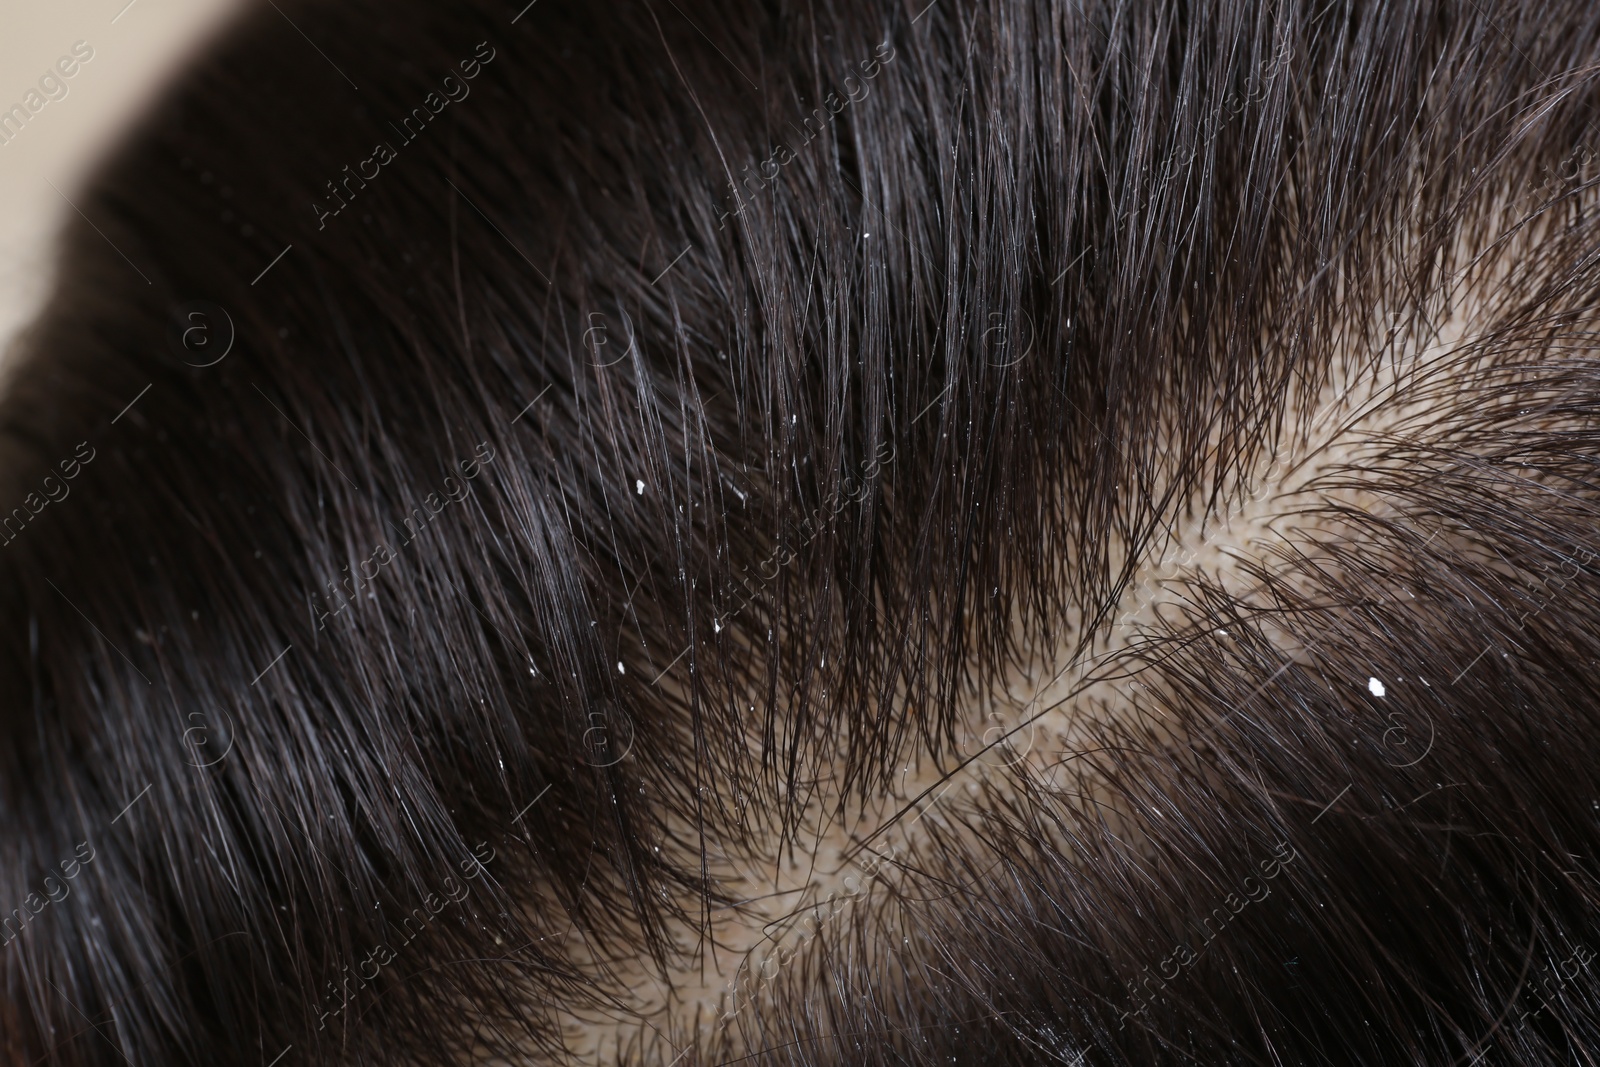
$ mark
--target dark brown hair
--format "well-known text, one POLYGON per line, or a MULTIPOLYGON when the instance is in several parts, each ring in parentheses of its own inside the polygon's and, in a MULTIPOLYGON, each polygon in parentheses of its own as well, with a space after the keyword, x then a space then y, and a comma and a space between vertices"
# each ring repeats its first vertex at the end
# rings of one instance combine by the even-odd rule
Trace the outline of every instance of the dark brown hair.
POLYGON ((214 42, 76 200, 57 288, 0 400, 1 838, 0 1050, 15 1064, 562 1061, 582 1043, 579 1023, 624 1020, 607 1056, 648 1063, 1571 1063, 1596 1056, 1600 664, 1594 127, 1600 8, 1585 3, 920 1, 915 3, 274 2, 214 42), (757 981, 734 978, 707 1022, 671 975, 740 972, 716 938, 729 915, 756 914, 730 870, 814 861, 858 870, 849 901, 834 900, 757 981))

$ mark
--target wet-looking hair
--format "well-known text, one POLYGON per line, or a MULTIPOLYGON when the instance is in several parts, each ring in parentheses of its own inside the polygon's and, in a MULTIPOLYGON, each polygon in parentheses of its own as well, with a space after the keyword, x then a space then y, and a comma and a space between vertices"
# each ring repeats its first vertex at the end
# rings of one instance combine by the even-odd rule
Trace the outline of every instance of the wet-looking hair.
POLYGON ((1600 398, 1599 7, 1587 2, 961 0, 272 2, 214 41, 75 199, 57 287, 0 395, 0 1055, 10 1064, 1130 1064, 1555 1064, 1600 1056, 1600 398))

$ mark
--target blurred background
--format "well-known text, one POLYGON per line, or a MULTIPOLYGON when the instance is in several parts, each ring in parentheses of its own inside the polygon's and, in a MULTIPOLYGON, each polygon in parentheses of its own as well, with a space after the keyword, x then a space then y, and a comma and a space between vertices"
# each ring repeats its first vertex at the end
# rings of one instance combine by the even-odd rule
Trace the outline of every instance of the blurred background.
POLYGON ((15 105, 31 110, 19 133, 16 119, 1 125, 0 169, 0 285, 0 372, 9 363, 17 334, 37 312, 53 281, 55 234, 75 209, 69 202, 91 169, 195 50, 202 48, 222 23, 245 6, 244 0, 6 0, 0 13, 0 120, 15 105), (56 63, 65 56, 74 74, 63 78, 56 63), (78 58, 92 48, 91 60, 78 58))

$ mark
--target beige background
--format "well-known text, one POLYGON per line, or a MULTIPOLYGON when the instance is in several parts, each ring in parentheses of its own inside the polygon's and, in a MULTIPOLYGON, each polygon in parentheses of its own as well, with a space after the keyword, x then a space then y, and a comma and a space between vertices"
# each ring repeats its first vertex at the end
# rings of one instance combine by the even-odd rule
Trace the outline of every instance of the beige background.
POLYGON ((0 111, 18 102, 77 40, 87 41, 95 54, 68 82, 67 96, 50 102, 9 142, 0 149, 0 293, 0 365, 4 364, 18 330, 35 315, 52 281, 54 237, 73 209, 61 194, 71 199, 92 165, 192 51, 202 46, 225 18, 245 6, 242 0, 29 0, 3 0, 0 9, 0 111))

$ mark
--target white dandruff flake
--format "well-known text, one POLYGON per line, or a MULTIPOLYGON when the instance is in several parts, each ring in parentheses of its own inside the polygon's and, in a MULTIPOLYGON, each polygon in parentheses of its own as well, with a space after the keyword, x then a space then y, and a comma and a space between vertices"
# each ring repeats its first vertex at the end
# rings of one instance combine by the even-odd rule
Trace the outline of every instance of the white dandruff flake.
POLYGON ((1369 677, 1368 688, 1372 695, 1383 698, 1386 694, 1386 689, 1382 682, 1375 677, 1369 677))
POLYGON ((645 488, 645 483, 641 480, 636 480, 635 485, 637 495, 643 495, 645 488))

